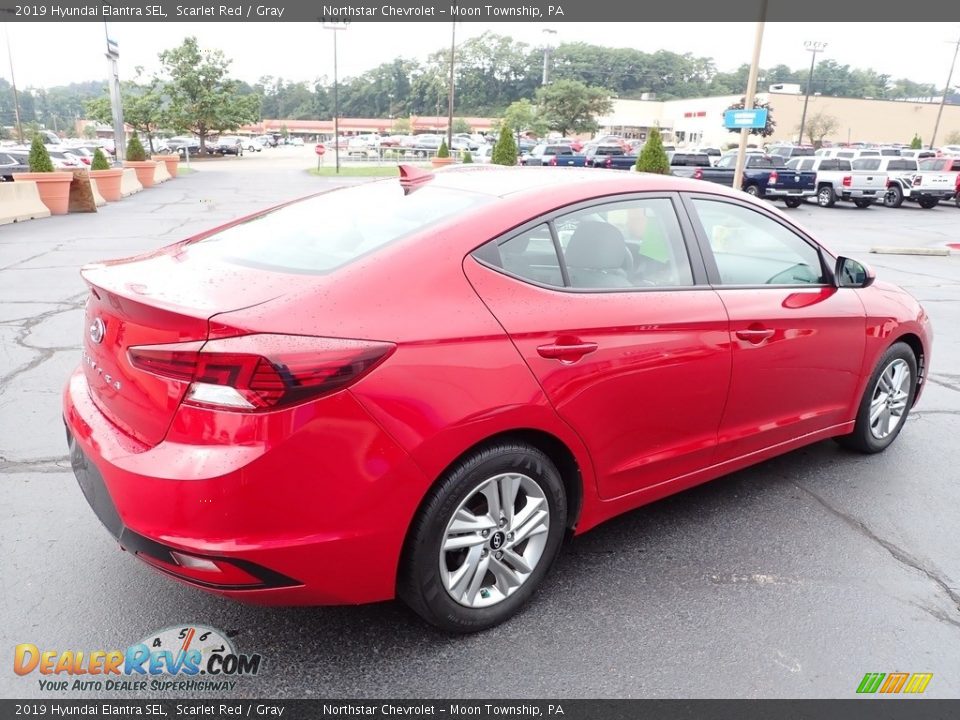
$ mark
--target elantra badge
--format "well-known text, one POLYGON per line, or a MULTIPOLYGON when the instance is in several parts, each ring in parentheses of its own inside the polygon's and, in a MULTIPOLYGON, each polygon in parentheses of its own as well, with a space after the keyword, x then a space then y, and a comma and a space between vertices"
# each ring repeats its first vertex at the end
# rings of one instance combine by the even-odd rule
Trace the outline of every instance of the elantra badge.
POLYGON ((95 344, 99 344, 103 341, 105 334, 105 325, 101 318, 97 317, 89 327, 89 334, 91 341, 95 344))

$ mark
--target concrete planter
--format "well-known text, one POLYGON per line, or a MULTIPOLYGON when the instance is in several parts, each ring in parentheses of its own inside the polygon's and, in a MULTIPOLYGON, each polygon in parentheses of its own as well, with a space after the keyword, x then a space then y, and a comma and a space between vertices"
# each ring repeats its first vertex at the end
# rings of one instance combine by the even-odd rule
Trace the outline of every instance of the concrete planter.
POLYGON ((165 163, 168 172, 171 178, 177 178, 178 166, 180 158, 179 154, 157 154, 150 156, 152 160, 165 163))
POLYGON ((156 161, 150 160, 148 161, 124 161, 124 168, 132 168, 136 173, 139 182, 144 188, 148 188, 154 186, 154 177, 156 161))
POLYGON ((40 199, 53 215, 64 215, 68 213, 69 203, 70 186, 73 179, 73 174, 69 172, 42 172, 40 173, 17 173, 13 175, 15 181, 31 181, 36 183, 40 199))
POLYGON ((123 171, 120 167, 106 170, 96 170, 90 171, 90 177, 96 181, 97 189, 106 201, 111 202, 115 202, 120 200, 122 196, 121 191, 121 182, 123 171))

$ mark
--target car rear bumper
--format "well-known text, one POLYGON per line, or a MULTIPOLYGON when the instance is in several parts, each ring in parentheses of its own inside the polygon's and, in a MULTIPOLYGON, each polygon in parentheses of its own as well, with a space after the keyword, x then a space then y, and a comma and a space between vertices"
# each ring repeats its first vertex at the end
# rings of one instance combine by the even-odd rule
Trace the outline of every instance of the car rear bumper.
POLYGON ((814 197, 817 193, 816 189, 812 188, 806 189, 792 189, 772 188, 768 186, 767 190, 765 192, 765 196, 772 198, 795 197, 801 198, 814 197))
POLYGON ((882 200, 885 195, 886 188, 879 188, 875 189, 843 189, 839 196, 844 200, 859 199, 882 200))
POLYGON ((407 528, 428 484, 409 456, 388 437, 347 391, 317 401, 322 407, 314 419, 275 443, 188 444, 166 440, 153 447, 145 447, 118 429, 91 401, 83 372, 73 374, 64 392, 63 408, 72 463, 81 491, 98 517, 124 549, 162 572, 188 584, 229 597, 262 604, 299 605, 356 604, 390 599, 395 595, 396 572, 407 528), (344 442, 343 429, 355 433, 354 443, 344 442), (327 440, 322 436, 325 429, 333 436, 327 440))
POLYGON ((955 196, 955 191, 951 190, 933 190, 913 189, 910 193, 909 197, 914 200, 930 198, 932 199, 949 200, 955 196))

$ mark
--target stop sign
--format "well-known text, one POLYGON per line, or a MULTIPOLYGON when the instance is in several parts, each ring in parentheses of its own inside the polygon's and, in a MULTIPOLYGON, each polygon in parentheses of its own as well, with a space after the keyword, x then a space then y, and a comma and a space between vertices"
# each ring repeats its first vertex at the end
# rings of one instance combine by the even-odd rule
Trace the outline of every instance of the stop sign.
POLYGON ((317 144, 315 147, 315 153, 320 156, 324 155, 325 153, 325 146, 322 144, 317 144))

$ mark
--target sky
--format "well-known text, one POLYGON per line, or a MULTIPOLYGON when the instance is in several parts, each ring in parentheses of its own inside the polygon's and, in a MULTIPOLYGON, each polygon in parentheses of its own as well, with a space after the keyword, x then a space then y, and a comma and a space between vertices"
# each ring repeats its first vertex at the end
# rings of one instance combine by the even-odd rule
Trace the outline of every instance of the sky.
MULTIPOLYGON (((185 36, 196 35, 202 47, 222 49, 233 62, 231 75, 252 83, 265 74, 295 81, 332 77, 332 32, 323 30, 318 23, 110 23, 110 33, 119 42, 121 78, 132 78, 134 66, 144 66, 148 72, 158 69, 157 53, 180 43, 185 36)), ((815 23, 766 23, 761 60, 762 68, 784 63, 792 68, 807 67, 811 56, 804 50, 804 40, 828 42, 826 52, 818 57, 857 67, 870 67, 882 73, 941 86, 945 83, 960 26, 943 23, 815 23)), ((582 41, 612 47, 630 47, 652 53, 660 49, 714 58, 719 70, 732 70, 750 60, 756 24, 748 22, 712 23, 545 23, 532 21, 504 23, 458 22, 457 38, 478 36, 488 29, 538 47, 546 36, 544 29, 555 30, 557 42, 582 41)), ((42 23, 8 23, 0 37, 0 77, 11 79, 6 53, 8 36, 18 87, 45 87, 106 77, 104 26, 99 22, 42 23), (61 48, 63 60, 50 58, 50 48, 61 48)), ((450 23, 382 23, 354 22, 338 36, 338 66, 340 78, 352 76, 398 57, 422 58, 450 42, 450 23)))

